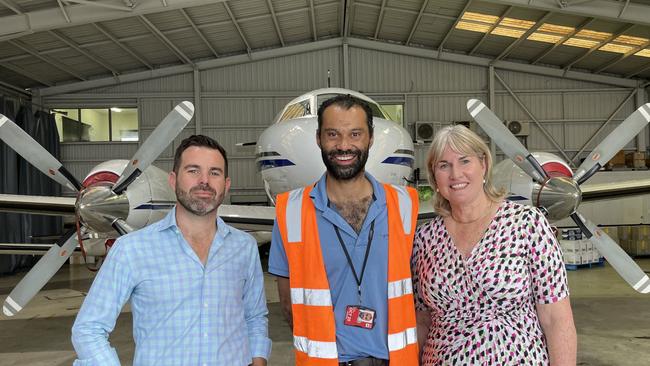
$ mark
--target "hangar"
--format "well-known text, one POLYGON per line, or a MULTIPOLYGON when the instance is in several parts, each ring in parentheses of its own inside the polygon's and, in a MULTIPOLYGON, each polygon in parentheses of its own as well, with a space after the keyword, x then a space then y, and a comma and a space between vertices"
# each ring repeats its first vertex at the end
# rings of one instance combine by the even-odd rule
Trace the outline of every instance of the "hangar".
MULTIPOLYGON (((650 5, 640 0, 299 0, 174 1, 170 0, 0 0, 0 112, 19 122, 51 150, 67 170, 80 182, 95 165, 110 159, 130 159, 171 109, 184 99, 194 102, 194 118, 153 164, 165 171, 171 170, 174 149, 183 137, 199 133, 218 138, 229 153, 232 185, 230 203, 267 204, 264 183, 258 171, 255 148, 240 144, 257 140, 286 103, 307 91, 328 87, 350 88, 374 99, 414 137, 415 167, 425 170, 425 157, 432 132, 447 124, 460 123, 477 128, 465 106, 469 98, 479 98, 495 111, 528 150, 557 154, 575 168, 614 128, 648 100, 647 89, 650 76, 650 5), (54 127, 43 128, 44 121, 55 123, 59 139, 54 138, 54 127)), ((649 297, 635 293, 607 266, 569 272, 579 343, 578 362, 585 365, 636 365, 648 358, 649 297)), ((79 264, 64 267, 45 288, 34 310, 23 317, 1 319, 2 364, 70 364, 74 356, 68 333, 79 305, 94 275, 79 264)), ((584 213, 600 225, 614 227, 620 245, 636 256, 641 269, 650 270, 646 256, 650 239, 647 198, 612 198, 604 204, 584 203, 584 213)), ((29 172, 4 145, 1 193, 74 196, 73 190, 55 188, 37 172, 29 172)), ((631 178, 647 179, 648 128, 622 148, 612 172, 597 173, 594 182, 608 182, 631 178)), ((37 219, 3 216, 2 242, 29 242, 33 237, 49 243, 62 222, 42 223, 37 219)), ((274 353, 271 366, 290 363, 291 333, 281 317, 272 277, 267 277, 274 353)), ((117 338, 117 348, 125 350, 123 362, 131 360, 130 320, 128 311, 118 326, 125 338, 117 338)), ((19 267, 30 258, 2 255, 3 273, 19 267)), ((4 298, 25 272, 0 277, 4 298)), ((497 161, 504 159, 503 152, 491 143, 497 161)), ((561 222, 570 234, 571 222, 561 222)))

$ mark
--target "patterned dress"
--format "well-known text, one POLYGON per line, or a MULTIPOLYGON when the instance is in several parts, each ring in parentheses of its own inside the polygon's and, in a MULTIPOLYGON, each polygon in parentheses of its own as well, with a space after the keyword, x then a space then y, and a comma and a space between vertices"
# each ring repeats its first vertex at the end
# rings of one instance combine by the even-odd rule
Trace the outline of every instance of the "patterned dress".
POLYGON ((546 219, 539 210, 507 201, 503 201, 482 238, 467 258, 463 258, 453 243, 441 216, 419 227, 415 237, 413 261, 413 278, 417 310, 431 311, 432 323, 423 352, 422 365, 549 365, 545 339, 536 312, 536 304, 554 303, 569 295, 566 274, 559 245, 546 219))

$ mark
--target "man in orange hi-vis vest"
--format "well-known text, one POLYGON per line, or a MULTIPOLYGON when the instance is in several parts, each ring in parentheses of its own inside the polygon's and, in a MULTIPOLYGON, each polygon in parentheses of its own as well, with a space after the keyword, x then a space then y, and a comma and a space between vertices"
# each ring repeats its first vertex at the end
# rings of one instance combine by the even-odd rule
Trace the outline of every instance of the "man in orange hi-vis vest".
POLYGON ((418 209, 417 195, 413 189, 380 183, 364 170, 373 137, 372 111, 364 101, 349 95, 340 95, 324 102, 318 110, 317 140, 327 171, 315 185, 278 195, 276 202, 277 212, 269 261, 269 272, 278 276, 278 288, 283 311, 293 329, 293 341, 297 365, 345 366, 417 366, 418 350, 410 267, 410 259, 418 209))

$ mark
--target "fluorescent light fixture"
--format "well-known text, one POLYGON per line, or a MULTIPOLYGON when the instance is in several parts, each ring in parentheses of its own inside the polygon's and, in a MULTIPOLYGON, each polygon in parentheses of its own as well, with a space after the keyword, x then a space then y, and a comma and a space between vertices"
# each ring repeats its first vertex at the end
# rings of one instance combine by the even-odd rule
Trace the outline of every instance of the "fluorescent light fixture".
POLYGON ((111 107, 110 110, 117 113, 122 112, 122 109, 118 107, 111 107))

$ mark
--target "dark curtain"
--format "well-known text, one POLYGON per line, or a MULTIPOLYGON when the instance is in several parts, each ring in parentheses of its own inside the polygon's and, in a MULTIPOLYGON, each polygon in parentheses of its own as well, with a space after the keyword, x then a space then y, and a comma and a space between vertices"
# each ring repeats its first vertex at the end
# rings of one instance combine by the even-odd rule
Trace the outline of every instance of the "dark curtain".
MULTIPOLYGON (((34 168, 0 140, 0 193, 13 194, 40 195, 60 195, 60 189, 59 185, 34 168)), ((44 242, 38 237, 49 236, 45 242, 53 243, 56 239, 51 237, 62 234, 62 219, 58 217, 4 213, 0 214, 0 242, 28 243, 37 242, 44 242)), ((59 160, 59 148, 58 135, 53 116, 40 111, 33 115, 31 105, 23 106, 15 113, 15 103, 2 97, 0 103, 0 112, 14 121, 59 160)), ((32 265, 40 258, 29 255, 0 255, 0 274, 12 273, 32 265)))

